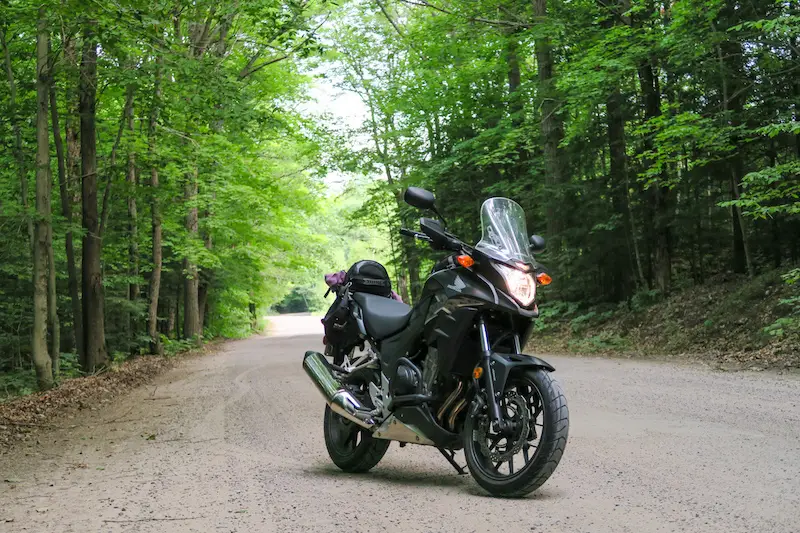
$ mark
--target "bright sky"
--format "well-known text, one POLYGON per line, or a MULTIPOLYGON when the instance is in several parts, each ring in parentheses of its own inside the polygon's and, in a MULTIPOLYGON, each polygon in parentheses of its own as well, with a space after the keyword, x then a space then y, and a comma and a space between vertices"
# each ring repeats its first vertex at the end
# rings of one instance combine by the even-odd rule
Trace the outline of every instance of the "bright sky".
MULTIPOLYGON (((314 75, 324 73, 325 77, 318 76, 314 78, 314 85, 309 93, 311 100, 301 106, 301 111, 309 115, 325 115, 329 116, 328 127, 340 132, 359 128, 367 118, 367 109, 358 95, 352 92, 343 90, 336 86, 337 82, 330 70, 322 67, 309 72, 314 75)), ((333 193, 340 192, 348 180, 347 174, 332 170, 325 179, 325 182, 333 193)))

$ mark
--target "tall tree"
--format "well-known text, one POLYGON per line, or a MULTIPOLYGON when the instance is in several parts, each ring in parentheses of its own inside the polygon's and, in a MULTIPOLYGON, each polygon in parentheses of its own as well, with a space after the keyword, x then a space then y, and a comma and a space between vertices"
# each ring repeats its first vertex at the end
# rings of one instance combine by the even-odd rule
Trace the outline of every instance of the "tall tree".
POLYGON ((41 6, 38 13, 36 48, 36 132, 37 144, 36 167, 36 217, 34 233, 33 264, 33 316, 32 357, 36 371, 38 385, 40 390, 49 389, 53 384, 53 370, 47 343, 49 266, 54 271, 54 265, 48 264, 51 260, 52 243, 50 239, 50 223, 51 217, 50 194, 51 182, 49 128, 48 118, 49 110, 49 32, 45 7, 41 6))
MULTIPOLYGON (((70 297, 72 316, 72 329, 79 360, 83 360, 83 347, 84 343, 82 323, 83 319, 80 299, 79 276, 76 262, 74 245, 72 200, 68 185, 67 166, 67 157, 60 128, 60 118, 57 99, 55 77, 51 75, 50 79, 49 98, 54 144, 56 151, 61 210, 67 226, 65 234, 65 245, 68 279, 68 289, 70 297)), ((52 339, 55 345, 56 339, 52 339)))
MULTIPOLYGON (((541 111, 540 128, 543 145, 545 177, 548 187, 547 212, 547 231, 551 239, 551 246, 557 251, 561 248, 560 235, 563 230, 562 217, 560 210, 563 196, 564 174, 564 164, 560 148, 564 136, 563 123, 560 114, 560 100, 557 94, 552 46, 548 30, 543 30, 535 41, 535 50, 538 78, 537 92, 541 111)), ((547 4, 547 0, 533 0, 534 14, 539 24, 549 23, 547 4)))
POLYGON ((152 250, 152 267, 148 289, 149 295, 148 316, 147 320, 150 343, 150 353, 155 354, 160 354, 162 350, 158 328, 158 313, 161 284, 162 262, 162 226, 159 194, 159 172, 157 160, 157 142, 156 129, 159 117, 162 95, 162 74, 163 62, 160 55, 155 61, 155 65, 152 102, 148 124, 148 154, 150 158, 150 195, 152 250))
POLYGON ((105 339, 104 294, 101 261, 102 244, 98 208, 98 196, 96 130, 97 59, 98 55, 97 28, 97 20, 87 20, 83 28, 83 46, 80 70, 79 101, 82 190, 82 219, 84 231, 82 268, 84 347, 85 352, 82 365, 86 372, 93 372, 97 367, 105 365, 107 358, 105 339))
MULTIPOLYGON (((128 245, 129 265, 128 274, 129 278, 128 297, 131 307, 135 309, 140 293, 139 283, 138 279, 140 274, 139 269, 138 225, 137 192, 138 179, 137 178, 136 153, 134 146, 129 146, 126 177, 128 189, 127 205, 128 209, 128 245)), ((129 341, 132 349, 135 353, 135 341, 138 319, 134 312, 130 314, 128 321, 129 341)), ((126 127, 130 136, 134 136, 134 120, 135 112, 133 104, 129 107, 126 119, 126 127)))
MULTIPOLYGON (((199 297, 199 274, 197 265, 194 259, 187 255, 184 261, 184 319, 183 334, 185 338, 194 339, 199 342, 202 332, 200 320, 199 297)), ((187 207, 187 213, 185 219, 185 227, 190 239, 196 239, 198 235, 198 208, 196 202, 198 192, 197 171, 196 166, 193 171, 189 172, 185 178, 184 191, 184 197, 187 207)))

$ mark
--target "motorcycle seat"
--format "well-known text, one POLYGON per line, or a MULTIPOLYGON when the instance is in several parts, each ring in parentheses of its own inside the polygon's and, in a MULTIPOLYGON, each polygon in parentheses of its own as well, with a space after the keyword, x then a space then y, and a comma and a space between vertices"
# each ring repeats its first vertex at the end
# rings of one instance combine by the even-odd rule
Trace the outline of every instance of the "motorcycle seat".
POLYGON ((365 328, 368 334, 376 340, 381 340, 399 331, 407 325, 413 308, 406 304, 387 297, 360 292, 353 293, 353 298, 362 310, 365 328))

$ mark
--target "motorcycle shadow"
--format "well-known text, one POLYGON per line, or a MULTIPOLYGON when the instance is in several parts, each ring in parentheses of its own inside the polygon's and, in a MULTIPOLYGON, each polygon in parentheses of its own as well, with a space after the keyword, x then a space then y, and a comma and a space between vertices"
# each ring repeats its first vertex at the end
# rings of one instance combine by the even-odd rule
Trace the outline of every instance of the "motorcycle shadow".
MULTIPOLYGON (((367 473, 347 473, 340 470, 333 464, 321 464, 307 469, 306 472, 313 475, 339 479, 367 480, 382 484, 387 483, 412 487, 450 487, 459 488, 469 495, 483 498, 498 499, 498 497, 490 495, 473 482, 469 475, 459 475, 445 471, 440 473, 413 471, 390 466, 379 466, 367 473)), ((515 499, 540 501, 564 498, 565 494, 553 487, 545 486, 528 495, 515 499)))
POLYGON ((468 484, 465 488, 465 492, 471 496, 485 498, 495 500, 499 499, 516 500, 531 500, 535 501, 556 500, 564 497, 566 495, 558 490, 546 487, 540 488, 532 493, 519 497, 507 498, 491 495, 482 489, 476 484, 468 484))
POLYGON ((374 480, 381 483, 389 483, 407 486, 436 487, 448 486, 453 487, 463 487, 471 485, 469 476, 460 476, 454 473, 444 472, 440 473, 412 471, 390 466, 378 466, 368 473, 359 474, 347 473, 340 470, 334 465, 317 465, 307 470, 312 474, 335 478, 346 478, 364 480, 374 480))

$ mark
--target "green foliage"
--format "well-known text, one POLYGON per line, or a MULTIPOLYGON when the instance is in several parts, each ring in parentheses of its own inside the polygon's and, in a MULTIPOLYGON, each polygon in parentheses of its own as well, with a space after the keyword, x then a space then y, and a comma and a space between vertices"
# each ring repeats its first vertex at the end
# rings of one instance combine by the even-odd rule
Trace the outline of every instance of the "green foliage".
POLYGON ((626 301, 633 309, 643 309, 669 295, 670 290, 702 285, 720 273, 746 271, 746 254, 753 272, 782 260, 797 261, 797 191, 796 104, 800 95, 792 74, 799 66, 792 30, 798 23, 790 5, 758 2, 739 9, 721 0, 690 0, 654 10, 651 4, 635 0, 624 13, 611 4, 547 2, 548 16, 537 16, 531 3, 500 4, 483 0, 449 6, 447 13, 402 4, 387 4, 385 12, 367 1, 342 5, 327 33, 333 45, 326 56, 338 86, 360 95, 368 112, 363 126, 341 132, 344 141, 333 159, 340 168, 373 178, 373 185, 362 186, 368 200, 360 218, 389 231, 393 266, 401 277, 415 278, 416 263, 428 264, 436 255, 394 237, 397 227, 415 224, 416 213, 396 201, 407 184, 434 189, 451 230, 471 241, 479 237, 478 208, 486 196, 511 196, 526 208, 528 227, 554 243, 542 257, 557 281, 546 290, 560 299, 588 304, 626 301), (562 133, 557 156, 564 176, 556 183, 545 146, 543 102, 555 99, 562 133), (553 78, 545 81, 540 75, 537 47, 546 37, 552 49, 553 78), (622 155, 612 160, 610 134, 618 127, 622 155), (616 101, 619 123, 613 125, 610 114, 616 101), (736 207, 747 217, 742 232, 736 207), (519 84, 508 77, 518 65, 519 84))
POLYGON ((787 298, 782 299, 780 302, 789 313, 785 316, 781 316, 768 326, 764 328, 764 332, 770 336, 781 337, 800 334, 800 283, 800 269, 796 268, 783 275, 783 279, 786 284, 791 287, 791 295, 787 298))
POLYGON ((630 300, 630 308, 634 311, 641 311, 659 302, 664 296, 657 290, 649 289, 651 290, 641 290, 636 292, 630 300))
POLYGON ((167 357, 173 357, 177 355, 188 351, 196 347, 196 344, 193 339, 185 339, 173 340, 163 336, 161 340, 164 350, 164 355, 167 357))
POLYGON ((221 292, 215 302, 207 330, 207 334, 214 337, 235 338, 243 338, 248 336, 252 333, 254 325, 252 316, 249 310, 248 305, 252 300, 246 290, 239 288, 228 288, 221 292))
POLYGON ((583 338, 570 340, 568 344, 570 350, 580 353, 590 353, 625 352, 630 346, 630 341, 622 336, 613 333, 603 332, 602 333, 583 338))
POLYGON ((549 301, 540 307, 539 312, 539 316, 533 323, 535 333, 543 333, 551 331, 561 326, 563 322, 568 320, 578 312, 580 305, 578 302, 559 301, 549 301))
POLYGON ((580 315, 570 321, 570 328, 571 332, 575 334, 579 333, 584 330, 586 326, 595 321, 597 315, 597 311, 590 311, 590 312, 580 315))
POLYGON ((0 402, 15 398, 15 397, 30 394, 36 391, 36 378, 32 371, 27 370, 16 370, 9 372, 0 373, 0 402))
POLYGON ((279 313, 299 313, 320 310, 313 304, 317 303, 313 300, 315 292, 314 287, 293 287, 290 293, 280 302, 274 306, 275 311, 279 313))
POLYGON ((77 377, 83 374, 82 373, 77 353, 71 352, 69 353, 62 353, 60 359, 60 375, 62 379, 77 377))
MULTIPOLYGON (((300 113, 312 80, 300 71, 303 59, 320 51, 316 32, 329 7, 319 3, 271 0, 144 4, 135 0, 124 0, 109 10, 99 4, 44 2, 45 20, 51 42, 52 80, 66 154, 66 192, 73 216, 69 224, 62 213, 56 151, 50 131, 53 223, 57 302, 63 352, 75 352, 73 311, 68 286, 65 234, 72 231, 79 286, 83 235, 77 104, 82 50, 89 21, 94 21, 98 43, 96 120, 98 172, 98 210, 103 212, 101 272, 105 298, 105 340, 112 365, 151 349, 147 328, 153 261, 153 220, 161 223, 163 262, 156 322, 168 354, 178 352, 193 343, 183 338, 189 266, 198 268, 203 337, 246 337, 259 322, 250 309, 263 309, 282 299, 292 285, 320 279, 329 255, 317 216, 328 201, 321 180, 326 171, 321 152, 326 133, 315 118, 300 113), (122 114, 132 94, 131 124, 122 114), (192 212, 197 212, 197 228, 188 223, 192 212), (157 172, 159 187, 152 187, 153 171, 157 172)), ((3 58, 8 50, 11 76, 0 84, 0 136, 7 140, 0 148, 0 372, 29 372, 32 313, 31 255, 26 228, 33 214, 36 140, 36 35, 38 4, 17 0, 0 7, 3 58), (21 195, 22 184, 29 186, 25 199, 21 195)), ((61 362, 63 376, 76 372, 76 359, 61 362)), ((332 227, 344 219, 337 212, 326 221, 332 227)))

